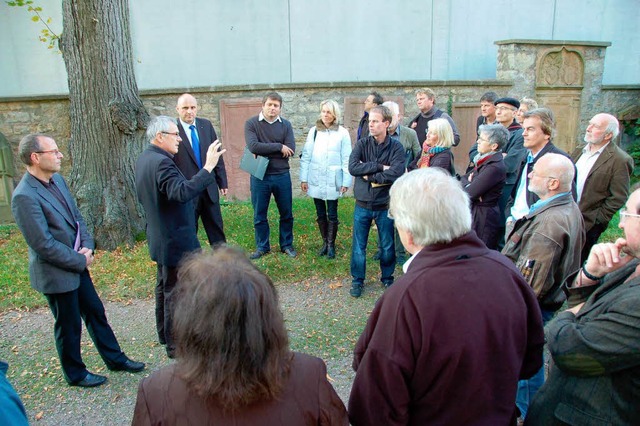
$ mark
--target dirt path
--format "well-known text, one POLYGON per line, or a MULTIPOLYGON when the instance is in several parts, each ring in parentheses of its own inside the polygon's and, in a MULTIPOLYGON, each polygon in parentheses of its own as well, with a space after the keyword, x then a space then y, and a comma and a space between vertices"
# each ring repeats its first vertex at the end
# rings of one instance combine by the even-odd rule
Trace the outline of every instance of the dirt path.
MULTIPOLYGON (((9 378, 23 400, 32 424, 43 425, 119 425, 130 424, 139 380, 145 375, 107 371, 83 330, 83 357, 90 371, 107 375, 109 383, 96 389, 80 389, 67 386, 62 377, 52 335, 53 319, 48 309, 39 309, 31 312, 8 312, 0 315, 0 357, 9 363, 9 378)), ((346 404, 354 374, 350 366, 352 358, 352 342, 358 335, 368 314, 382 290, 374 285, 358 300, 348 296, 348 280, 341 282, 310 282, 278 286, 282 308, 291 334, 301 335, 310 342, 309 346, 295 347, 293 343, 301 340, 292 336, 293 349, 310 353, 324 359, 334 386, 346 404), (345 342, 342 329, 336 326, 345 326, 351 335, 345 342), (313 342, 317 337, 328 345, 322 348, 313 342), (337 347, 332 346, 332 339, 338 340, 337 347)), ((128 304, 106 303, 107 314, 122 347, 130 357, 147 363, 147 373, 168 364, 170 360, 164 355, 164 348, 156 343, 155 334, 154 306, 152 300, 135 300, 128 304)))

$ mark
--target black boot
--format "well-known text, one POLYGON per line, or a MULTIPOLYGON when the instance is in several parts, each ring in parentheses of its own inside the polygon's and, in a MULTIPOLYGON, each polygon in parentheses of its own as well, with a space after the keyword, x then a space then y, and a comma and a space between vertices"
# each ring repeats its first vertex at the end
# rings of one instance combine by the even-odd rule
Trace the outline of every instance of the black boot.
POLYGON ((330 260, 335 258, 335 243, 339 222, 337 221, 328 221, 327 240, 327 256, 330 260))
POLYGON ((322 248, 321 249, 318 253, 319 256, 323 256, 327 254, 328 248, 327 233, 328 235, 328 223, 326 219, 317 219, 317 222, 318 226, 323 242, 322 248))

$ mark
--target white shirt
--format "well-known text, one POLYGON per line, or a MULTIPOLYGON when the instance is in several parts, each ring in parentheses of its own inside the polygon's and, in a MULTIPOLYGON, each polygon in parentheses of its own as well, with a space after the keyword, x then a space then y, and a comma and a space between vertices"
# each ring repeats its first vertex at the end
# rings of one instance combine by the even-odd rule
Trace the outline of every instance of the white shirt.
MULTIPOLYGON (((528 214, 530 209, 528 204, 526 195, 527 189, 528 161, 524 166, 518 185, 515 198, 514 203, 511 208, 510 216, 507 220, 508 223, 511 220, 517 220, 523 217, 528 214)), ((531 154, 531 151, 528 151, 527 158, 530 154, 535 159, 538 154, 535 155, 531 154)))
POLYGON ((259 121, 265 121, 270 124, 272 124, 278 121, 282 122, 282 121, 279 115, 277 116, 275 120, 271 121, 271 122, 267 120, 264 116, 262 112, 260 112, 258 118, 259 121))
MULTIPOLYGON (((191 130, 190 128, 191 124, 189 124, 181 120, 180 121, 180 122, 184 130, 187 137, 192 148, 193 150, 193 144, 191 140, 191 130)), ((196 122, 195 118, 193 124, 195 127, 196 122)), ((197 125, 195 129, 196 131, 197 134, 197 125)))
POLYGON ((415 253, 403 264, 402 268, 404 273, 406 274, 409 267, 414 258, 419 254, 421 250, 420 250, 415 253))
POLYGON ((590 151, 590 144, 586 144, 588 145, 583 148, 583 153, 575 164, 577 171, 577 190, 578 202, 580 201, 581 197, 587 177, 590 171, 602 152, 610 142, 609 142, 596 151, 594 152, 590 151))

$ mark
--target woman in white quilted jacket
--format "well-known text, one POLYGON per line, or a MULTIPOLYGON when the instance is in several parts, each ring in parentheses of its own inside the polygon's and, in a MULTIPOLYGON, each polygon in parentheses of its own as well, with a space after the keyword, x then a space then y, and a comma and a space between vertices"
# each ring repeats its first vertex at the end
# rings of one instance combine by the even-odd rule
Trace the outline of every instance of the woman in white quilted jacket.
POLYGON ((340 108, 337 102, 332 100, 326 100, 321 103, 320 116, 315 125, 310 129, 302 152, 300 172, 301 190, 314 199, 316 209, 318 226, 323 242, 319 255, 333 259, 335 255, 335 241, 339 222, 337 211, 339 197, 349 189, 352 178, 348 172, 348 162, 352 147, 349 133, 344 127, 339 125, 340 115, 340 108))

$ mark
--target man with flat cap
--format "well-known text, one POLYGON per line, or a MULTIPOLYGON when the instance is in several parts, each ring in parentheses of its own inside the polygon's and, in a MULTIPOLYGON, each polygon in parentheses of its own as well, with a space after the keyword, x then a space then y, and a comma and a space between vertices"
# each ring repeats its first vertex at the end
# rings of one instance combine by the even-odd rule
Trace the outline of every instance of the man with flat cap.
MULTIPOLYGON (((495 105, 496 122, 504 126, 509 132, 509 138, 508 142, 503 149, 503 155, 506 171, 506 178, 505 183, 501 197, 498 203, 502 216, 502 223, 506 222, 505 207, 518 177, 519 167, 523 157, 526 155, 526 150, 523 145, 524 141, 523 136, 523 128, 515 119, 520 103, 517 99, 510 97, 504 97, 496 100, 495 105)), ((500 250, 504 244, 503 239, 505 230, 504 225, 500 231, 499 246, 500 250)))

